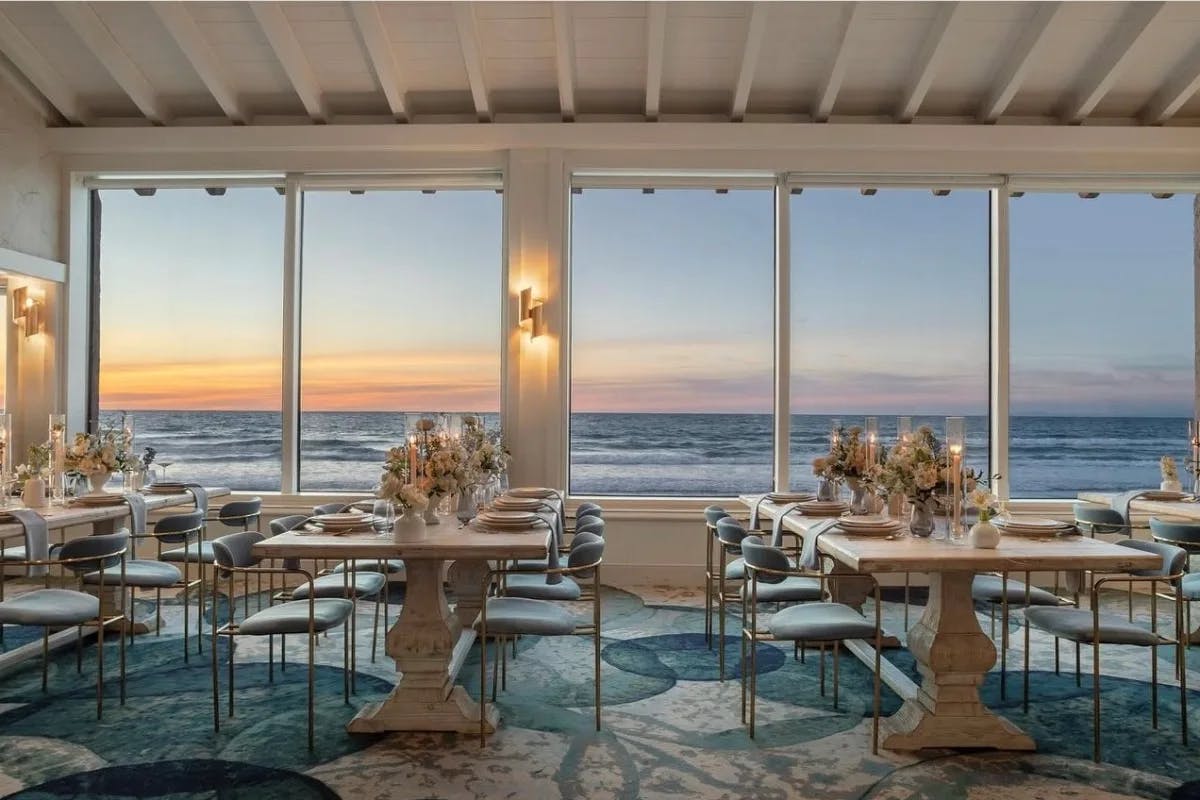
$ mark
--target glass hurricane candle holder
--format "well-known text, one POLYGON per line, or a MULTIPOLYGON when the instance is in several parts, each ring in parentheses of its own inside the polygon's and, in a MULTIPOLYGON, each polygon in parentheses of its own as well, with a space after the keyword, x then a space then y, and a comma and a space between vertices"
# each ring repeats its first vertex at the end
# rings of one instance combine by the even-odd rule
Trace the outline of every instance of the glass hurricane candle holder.
POLYGON ((950 524, 949 531, 952 538, 960 538, 966 532, 962 521, 963 503, 963 490, 962 475, 965 456, 965 426, 963 417, 946 417, 946 435, 949 488, 951 501, 950 506, 950 524))
POLYGON ((65 487, 66 414, 49 414, 48 437, 50 445, 50 482, 51 502, 55 505, 65 505, 66 492, 65 487))
POLYGON ((912 416, 899 416, 897 419, 897 442, 906 442, 910 440, 912 435, 912 416))

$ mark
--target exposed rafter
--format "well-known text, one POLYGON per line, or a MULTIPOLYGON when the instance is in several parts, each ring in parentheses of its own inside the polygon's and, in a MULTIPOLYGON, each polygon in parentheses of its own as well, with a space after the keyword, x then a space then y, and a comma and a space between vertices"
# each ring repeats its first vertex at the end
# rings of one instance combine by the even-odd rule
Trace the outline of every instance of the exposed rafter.
POLYGON ((1130 62, 1133 49, 1161 13, 1166 6, 1166 2, 1133 2, 1129 7, 1112 32, 1089 61, 1078 81, 1079 87, 1065 107, 1061 116, 1063 121, 1069 124, 1079 123, 1089 115, 1108 92, 1124 67, 1130 62))
POLYGON ((1149 124, 1162 124, 1175 115, 1182 106, 1200 90, 1200 45, 1197 45, 1177 66, 1166 83, 1153 97, 1141 114, 1142 121, 1149 124))
POLYGON ((552 12, 554 29, 558 92, 562 118, 566 121, 573 121, 576 112, 575 99, 575 57, 573 23, 569 4, 561 1, 553 3, 552 12))
POLYGON ((1027 75, 1037 53, 1046 40, 1046 34, 1065 5, 1061 2, 1046 2, 1035 5, 1033 17, 1023 29, 987 98, 978 112, 978 121, 988 123, 996 121, 1006 110, 1027 75))
POLYGON ((57 124, 62 122, 63 118, 52 105, 7 58, 0 52, 0 78, 11 87, 14 92, 33 109, 42 120, 49 124, 57 124))
POLYGON ((249 5, 270 46, 309 116, 314 122, 323 123, 328 122, 330 116, 315 75, 279 3, 273 2, 254 2, 249 5))
POLYGON ((765 34, 768 17, 768 3, 759 1, 752 4, 747 26, 741 65, 734 93, 731 111, 731 120, 741 122, 744 118, 755 73, 765 34))
POLYGON ((64 118, 73 123, 85 124, 88 120, 74 93, 45 59, 40 52, 16 27, 4 13, 0 10, 0 50, 20 73, 43 95, 64 118))
POLYGON ((386 99, 392 116, 398 121, 407 121, 408 117, 404 90, 399 80, 399 69, 390 43, 387 38, 385 26, 378 5, 374 2, 349 2, 347 4, 367 54, 369 63, 379 85, 386 99))
POLYGON ((647 66, 645 112, 646 118, 653 121, 659 118, 664 55, 665 49, 667 4, 663 0, 659 0, 648 4, 647 29, 647 66))
POLYGON ((895 113, 895 117, 898 122, 912 122, 931 85, 946 50, 946 46, 950 39, 947 35, 947 31, 961 13, 962 5, 958 2, 938 3, 935 16, 916 60, 901 101, 895 113))
POLYGON ((812 114, 813 122, 828 122, 849 63, 849 46, 855 26, 861 18, 861 8, 858 2, 850 2, 843 10, 840 31, 836 46, 834 59, 824 83, 819 90, 812 114))
POLYGON ((493 118, 484 73, 483 63, 472 3, 466 2, 455 2, 453 6, 463 59, 468 78, 477 117, 481 122, 490 122, 493 118))
POLYGON ((157 124, 165 124, 170 118, 164 103, 145 76, 113 36, 106 25, 88 3, 78 2, 57 2, 56 6, 60 14, 115 81, 148 120, 157 124))
POLYGON ((231 122, 240 124, 249 121, 249 115, 228 82, 218 58, 209 45, 184 3, 159 1, 150 3, 151 7, 217 103, 231 122))

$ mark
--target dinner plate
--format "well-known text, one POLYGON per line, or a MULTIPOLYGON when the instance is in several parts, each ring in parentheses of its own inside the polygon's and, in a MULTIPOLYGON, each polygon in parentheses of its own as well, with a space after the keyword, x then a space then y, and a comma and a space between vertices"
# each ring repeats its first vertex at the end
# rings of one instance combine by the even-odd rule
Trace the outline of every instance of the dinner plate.
POLYGON ((360 524, 373 516, 370 512, 360 511, 352 511, 348 512, 340 512, 315 515, 312 520, 324 525, 353 524, 360 524))
POLYGON ((1007 518, 997 518, 992 521, 998 526, 1043 530, 1055 530, 1074 527, 1071 523, 1064 522, 1059 520, 1044 518, 1023 518, 1019 519, 1007 518))
POLYGON ((124 498, 121 494, 117 494, 105 493, 107 494, 86 495, 82 495, 75 498, 75 503, 79 505, 94 506, 116 505, 124 502, 124 498))
POLYGON ((1176 501, 1181 500, 1188 495, 1182 492, 1155 490, 1150 490, 1143 493, 1139 499, 1154 501, 1176 501))
POLYGON ((808 492, 773 492, 765 494, 765 498, 770 502, 778 504, 810 501, 815 499, 815 495, 808 492))
POLYGON ((520 487, 510 489, 506 494, 509 496, 519 498, 539 498, 543 499, 554 498, 558 496, 557 490, 546 487, 520 487))
POLYGON ((845 503, 840 501, 833 501, 811 500, 812 501, 800 502, 799 507, 804 514, 810 516, 837 516, 848 510, 849 506, 845 503))
POLYGON ((185 492, 187 488, 184 484, 153 484, 146 488, 147 492, 153 494, 179 494, 185 492))
POLYGON ((902 523, 898 520, 877 515, 852 515, 841 518, 838 523, 839 527, 861 529, 893 529, 901 527, 902 523))
POLYGON ((512 510, 492 510, 483 512, 476 517, 487 524, 529 525, 542 520, 537 515, 528 511, 512 510))
POLYGON ((493 503, 494 508, 498 510, 521 511, 533 511, 545 508, 546 504, 544 499, 535 498, 513 497, 497 497, 493 503))

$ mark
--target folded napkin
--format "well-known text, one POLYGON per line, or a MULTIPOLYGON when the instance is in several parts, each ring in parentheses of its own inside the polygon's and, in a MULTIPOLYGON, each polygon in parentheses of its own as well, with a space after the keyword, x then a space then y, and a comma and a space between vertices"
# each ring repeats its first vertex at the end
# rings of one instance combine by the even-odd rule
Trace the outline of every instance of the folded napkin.
MULTIPOLYGON (((548 537, 546 569, 551 570, 559 569, 560 549, 560 544, 562 524, 561 516, 552 511, 545 513, 539 513, 538 516, 545 521, 550 527, 553 535, 548 537)), ((561 583, 562 575, 556 572, 546 574, 546 583, 551 585, 561 583)))
POLYGON ((1147 494, 1147 490, 1134 490, 1114 496, 1111 501, 1111 507, 1121 515, 1127 528, 1131 526, 1130 513, 1130 506, 1133 501, 1147 494))
POLYGON ((201 484, 197 483, 188 483, 184 484, 186 491, 192 494, 195 500, 195 505, 197 510, 201 511, 202 514, 206 515, 208 511, 208 497, 207 492, 201 484))
POLYGON ((135 493, 123 494, 124 501, 130 506, 131 526, 131 535, 136 536, 143 535, 146 531, 146 521, 147 507, 145 499, 141 494, 135 493))
MULTIPOLYGON (((6 512, 23 525, 25 536, 26 559, 30 561, 45 561, 49 559, 49 539, 48 526, 46 520, 36 512, 30 509, 15 509, 6 512)), ((33 566, 28 568, 28 576, 43 576, 47 574, 48 570, 47 566, 33 566)))
POLYGON ((755 503, 752 509, 748 525, 750 530, 757 530, 759 527, 759 514, 761 504, 767 500, 767 495, 763 494, 755 503))
POLYGON ((807 529, 804 534, 804 542, 800 562, 801 567, 810 570, 819 571, 821 566, 817 543, 818 538, 824 533, 837 524, 837 518, 823 520, 807 529))
MULTIPOLYGON (((787 515, 800 507, 800 503, 792 503, 785 507, 775 520, 772 529, 771 546, 776 547, 782 547, 783 522, 787 515)), ((753 529, 753 516, 750 524, 753 529)))

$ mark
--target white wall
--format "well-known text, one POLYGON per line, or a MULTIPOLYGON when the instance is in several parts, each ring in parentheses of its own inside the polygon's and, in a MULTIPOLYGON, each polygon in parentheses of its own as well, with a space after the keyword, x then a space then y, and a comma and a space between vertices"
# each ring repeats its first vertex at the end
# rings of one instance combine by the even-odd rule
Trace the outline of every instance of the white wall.
POLYGON ((61 181, 59 157, 52 152, 41 117, 6 83, 0 80, 0 248, 10 249, 56 261, 60 260, 61 181))

